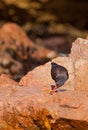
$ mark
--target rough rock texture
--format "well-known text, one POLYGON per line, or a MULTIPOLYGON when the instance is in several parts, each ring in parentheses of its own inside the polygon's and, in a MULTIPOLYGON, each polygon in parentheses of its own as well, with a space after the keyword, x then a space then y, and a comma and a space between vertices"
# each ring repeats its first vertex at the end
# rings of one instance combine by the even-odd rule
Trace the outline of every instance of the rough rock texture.
MULTIPOLYGON (((50 85, 55 84, 51 77, 51 62, 48 62, 48 63, 42 66, 42 65, 38 67, 32 71, 30 72, 25 76, 21 79, 20 84, 20 85, 29 86, 33 86, 37 87, 38 86, 42 86, 40 87, 48 91, 50 90, 50 85)), ((61 65, 62 65, 67 68, 68 71, 70 75, 69 80, 66 82, 65 87, 67 89, 74 90, 74 67, 72 63, 72 60, 70 58, 66 57, 59 57, 53 60, 53 61, 61 65)))
POLYGON ((88 40, 83 39, 79 38, 73 43, 73 45, 71 51, 70 57, 75 60, 75 61, 79 59, 83 59, 88 60, 88 40))
MULTIPOLYGON (((88 43, 87 45, 88 41, 88 40, 83 40, 85 39, 78 38, 73 44, 73 46, 71 50, 71 55, 70 53, 69 57, 59 57, 53 60, 55 62, 58 64, 60 64, 66 67, 68 70, 70 76, 69 79, 63 87, 70 90, 78 89, 81 90, 88 90, 88 83, 87 85, 88 79, 88 75, 87 77, 88 71, 88 43), (87 78, 84 78, 85 77, 87 78)), ((50 67, 50 62, 42 66, 37 67, 37 68, 30 72, 25 76, 21 79, 20 84, 26 86, 24 85, 28 86, 32 85, 37 86, 37 85, 44 86, 49 86, 50 82, 52 84, 54 83, 51 78, 50 74, 50 70, 51 66, 50 67), (32 80, 29 80, 30 79, 32 80)), ((47 87, 45 87, 45 89, 50 89, 47 87)))
POLYGON ((11 79, 9 78, 11 77, 5 74, 2 74, 0 77, 0 91, 4 89, 9 89, 7 88, 12 89, 14 87, 18 86, 18 83, 11 79))
MULTIPOLYGON (((76 82, 76 90, 83 90, 88 91, 88 60, 83 60, 82 59, 78 60, 75 64, 76 73, 75 71, 76 82)), ((88 52, 88 51, 87 50, 87 52, 88 52)))
POLYGON ((73 61, 74 62, 75 74, 75 81, 76 79, 75 88, 77 90, 88 90, 88 40, 83 39, 79 38, 73 43, 73 45, 71 51, 70 57, 73 61))
MULTIPOLYGON (((88 74, 86 73, 88 69, 88 60, 82 51, 82 57, 77 58, 76 56, 79 51, 78 47, 81 50, 85 45, 87 48, 88 44, 85 43, 87 43, 88 41, 86 40, 78 38, 73 44, 72 52, 69 57, 58 57, 55 59, 53 59, 53 61, 64 66, 68 69, 69 75, 69 79, 66 83, 62 88, 62 92, 55 93, 52 95, 49 94, 50 90, 50 85, 55 84, 51 77, 50 72, 51 66, 49 61, 47 64, 40 66, 36 68, 25 76, 23 77, 19 83, 19 85, 17 84, 6 76, 2 75, 0 77, 0 82, 4 81, 4 79, 7 79, 7 84, 13 85, 12 86, 13 89, 9 89, 9 87, 5 87, 5 89, 1 89, 0 92, 0 126, 1 130, 8 130, 6 129, 12 130, 16 129, 25 130, 50 130, 54 130, 58 129, 62 130, 82 130, 80 129, 87 130, 88 128, 88 93, 87 88, 88 74), (73 54, 73 50, 76 50, 76 54, 73 54), (76 48, 77 49, 74 49, 74 44, 76 48), (80 45, 84 43, 84 46, 80 45), (8 82, 11 81, 11 83, 12 84, 8 82), (86 78, 83 77, 85 76, 86 78)), ((1 86, 6 85, 6 81, 5 84, 3 82, 1 86)), ((87 51, 84 53, 88 53, 88 50, 84 50, 87 51)))

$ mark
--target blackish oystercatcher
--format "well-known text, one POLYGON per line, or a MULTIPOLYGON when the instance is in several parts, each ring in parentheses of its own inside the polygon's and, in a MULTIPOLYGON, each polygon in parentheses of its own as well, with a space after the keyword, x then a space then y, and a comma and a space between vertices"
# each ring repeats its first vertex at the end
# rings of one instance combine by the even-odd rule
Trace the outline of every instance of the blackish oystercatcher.
POLYGON ((68 72, 66 68, 53 62, 51 64, 51 75, 53 80, 55 81, 56 85, 54 86, 53 84, 52 89, 50 93, 51 94, 52 94, 57 91, 58 88, 64 85, 65 81, 68 80, 69 76, 68 72))

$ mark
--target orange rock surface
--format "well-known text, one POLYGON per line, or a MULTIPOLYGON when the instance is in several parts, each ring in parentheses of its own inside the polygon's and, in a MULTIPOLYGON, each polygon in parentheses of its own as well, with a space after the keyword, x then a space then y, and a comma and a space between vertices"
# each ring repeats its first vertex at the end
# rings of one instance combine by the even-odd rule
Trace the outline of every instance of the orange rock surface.
POLYGON ((19 130, 17 129, 25 130, 23 129, 34 130, 42 130, 40 129, 50 130, 51 128, 54 130, 61 128, 68 130, 73 129, 74 126, 76 130, 77 129, 88 129, 88 93, 87 88, 88 74, 88 59, 86 54, 88 53, 87 47, 88 48, 87 40, 86 40, 79 38, 73 44, 72 51, 71 49, 71 54, 67 57, 58 57, 52 60, 55 62, 64 66, 68 69, 69 74, 69 78, 68 80, 61 89, 65 91, 55 93, 52 95, 49 94, 51 88, 50 86, 54 84, 55 84, 51 77, 50 73, 51 67, 50 62, 47 63, 36 68, 32 71, 27 73, 20 81, 19 84, 17 84, 6 76, 0 75, 1 89, 3 85, 6 86, 6 83, 10 85, 12 84, 11 88, 15 85, 14 89, 9 89, 9 87, 4 87, 5 89, 0 90, 0 120, 1 118, 0 128, 7 130, 8 128, 12 130, 15 129, 19 130), (83 47, 86 48, 83 52, 83 47), (7 78, 7 83, 6 81, 4 82, 7 78), (81 54, 80 52, 81 49, 81 54), (3 81, 4 83, 1 82, 3 81))

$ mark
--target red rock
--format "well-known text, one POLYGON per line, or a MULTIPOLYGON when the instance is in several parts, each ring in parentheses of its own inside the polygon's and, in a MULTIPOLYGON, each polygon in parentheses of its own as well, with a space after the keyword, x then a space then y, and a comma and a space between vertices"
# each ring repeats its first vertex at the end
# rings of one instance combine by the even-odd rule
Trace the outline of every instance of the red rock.
MULTIPOLYGON (((73 125, 73 127, 74 127, 78 129, 85 128, 88 124, 88 96, 87 85, 85 85, 86 82, 87 84, 88 79, 84 78, 85 74, 87 78, 87 74, 86 72, 88 69, 88 60, 83 51, 83 56, 78 56, 80 57, 76 58, 76 53, 71 55, 74 57, 72 59, 71 56, 67 57, 59 57, 55 59, 53 59, 53 61, 64 66, 68 69, 69 74, 69 78, 65 85, 61 88, 67 90, 61 92, 55 93, 52 95, 49 94, 50 90, 50 85, 55 84, 51 77, 50 73, 51 67, 50 62, 44 65, 39 66, 22 78, 18 85, 12 89, 10 89, 7 87, 4 89, 0 90, 0 118, 2 121, 0 125, 2 125, 4 119, 4 121, 8 130, 9 126, 14 129, 25 129, 23 128, 36 130, 43 129, 48 129, 50 130, 52 128, 56 129, 56 127, 59 128, 59 127, 64 128, 65 125, 66 127, 67 125, 66 130, 68 130, 70 126, 71 130, 73 125), (66 120, 67 122, 63 122, 65 123, 61 125, 60 119, 62 119, 62 121, 66 120), (80 121, 78 127, 76 126, 78 121, 80 121), (58 125, 60 121, 61 126, 58 126, 58 125), (71 121, 75 121, 72 125, 71 121), (84 88, 83 89, 83 85, 84 83, 84 88), (70 121, 68 126, 68 122, 69 121, 70 121), (82 80, 80 83, 80 79, 82 80), (85 126, 84 124, 85 121, 85 126)), ((16 84, 11 81, 12 86, 10 87, 12 88, 16 84)), ((1 85, 1 89, 2 87, 4 85, 1 85)), ((2 81, 3 77, 1 80, 2 81)))
POLYGON ((81 58, 88 60, 88 40, 80 38, 76 38, 78 39, 74 42, 73 41, 71 52, 70 57, 74 59, 75 61, 79 59, 83 59, 81 58))
POLYGON ((22 69, 23 71, 23 65, 19 62, 13 59, 7 52, 1 51, 0 52, 0 74, 4 74, 2 73, 10 75, 12 75, 10 76, 14 75, 14 77, 18 75, 18 73, 22 71, 23 73, 22 69))
POLYGON ((9 74, 14 77, 14 79, 18 80, 29 70, 35 68, 33 67, 40 65, 38 64, 43 64, 50 59, 55 58, 57 54, 53 51, 47 49, 43 47, 39 46, 35 44, 28 38, 26 34, 22 29, 21 27, 14 23, 6 23, 8 24, 4 24, 0 30, 0 50, 1 48, 0 55, 0 65, 1 63, 0 73, 4 73, 9 74))
POLYGON ((1 74, 0 77, 0 91, 3 89, 8 89, 9 88, 10 89, 15 87, 19 84, 18 83, 11 79, 10 76, 9 76, 5 74, 1 74))
POLYGON ((76 72, 75 70, 75 76, 76 84, 74 85, 76 85, 75 89, 78 90, 84 91, 88 91, 88 60, 82 59, 78 60, 75 64, 75 68, 76 72))
POLYGON ((63 94, 59 93, 60 95, 60 108, 61 106, 60 110, 59 115, 61 118, 71 119, 76 120, 74 119, 79 120, 83 121, 83 120, 88 122, 87 111, 88 106, 87 101, 88 99, 87 98, 88 92, 72 91, 74 92, 69 91, 67 92, 66 92, 63 94))
MULTIPOLYGON (((85 50, 85 54, 82 47, 87 48, 88 46, 87 44, 83 44, 85 45, 82 44, 87 42, 87 40, 77 39, 77 40, 73 45, 71 53, 69 57, 59 57, 53 60, 55 62, 58 64, 65 66, 68 70, 69 74, 69 79, 66 83, 62 88, 62 89, 71 90, 77 90, 77 91, 81 90, 85 91, 88 90, 87 84, 88 80, 87 72, 88 68, 88 59, 86 53, 88 52, 87 49, 85 50), (80 55, 78 55, 76 53, 77 51, 80 55), (86 78, 83 77, 85 76, 86 78), (78 48, 78 52, 77 50, 78 48)), ((33 86, 39 90, 39 89, 43 91, 44 92, 48 92, 49 94, 50 86, 50 85, 55 84, 53 80, 51 78, 50 71, 51 67, 50 62, 44 65, 45 66, 40 66, 36 68, 32 71, 27 74, 27 75, 22 78, 19 84, 21 85, 30 87, 33 86)), ((72 103, 71 107, 76 108, 78 108, 80 106, 80 102, 77 100, 76 99, 77 96, 74 96, 75 98, 75 101, 70 102, 71 105, 72 103)), ((83 121, 83 118, 84 116, 80 114, 78 117, 78 114, 77 114, 79 111, 77 113, 74 110, 73 113, 76 113, 73 119, 75 116, 75 119, 79 120, 81 117, 83 121)), ((62 100, 62 103, 64 99, 68 102, 70 97, 68 96, 62 100)), ((69 93, 74 93, 74 95, 75 95, 75 92, 78 93, 75 91, 71 92, 70 90, 69 93)), ((70 120, 72 117, 72 110, 70 114, 70 120)), ((63 108, 62 110, 61 108, 62 114, 63 112, 63 108)), ((83 113, 81 109, 80 112, 81 113, 83 113)), ((79 95, 80 101, 81 99, 81 98, 79 95)), ((65 105, 69 106, 67 104, 67 103, 65 105)), ((63 118, 64 118, 64 114, 63 114, 63 118)), ((78 92, 79 94, 80 95, 80 92, 78 92)), ((64 112, 65 114, 65 111, 64 112)), ((68 111, 67 112, 68 114, 68 111)), ((67 117, 67 114, 66 115, 67 117)))
MULTIPOLYGON (((30 72, 25 76, 21 79, 20 84, 20 85, 29 86, 34 86, 36 87, 37 85, 42 87, 44 90, 48 90, 48 91, 50 90, 50 86, 53 85, 55 85, 55 82, 52 80, 51 75, 51 62, 50 62, 46 64, 42 66, 42 65, 36 68, 32 71, 30 72)), ((70 75, 69 79, 66 83, 64 87, 67 89, 72 90, 74 90, 75 81, 74 80, 74 70, 72 60, 67 57, 59 57, 53 60, 53 61, 57 63, 58 64, 63 65, 65 65, 63 66, 67 68, 70 75)))
POLYGON ((49 58, 54 58, 56 55, 56 53, 47 49, 43 47, 40 47, 36 45, 28 38, 26 34, 21 28, 21 27, 14 23, 8 23, 4 25, 3 25, 0 31, 0 42, 3 44, 4 41, 6 44, 7 45, 3 46, 4 49, 9 48, 13 48, 11 49, 16 50, 16 53, 20 56, 18 57, 24 58, 22 59, 28 58, 28 54, 32 56, 33 54, 36 59, 38 55, 40 59, 41 58, 46 58, 44 57, 49 58), (48 57, 49 53, 52 53, 51 57, 48 57), (37 51, 37 55, 36 57, 36 53, 37 51), (44 51, 41 51, 42 50, 44 51), (27 52, 28 51, 30 52, 27 52))
POLYGON ((70 91, 66 91, 59 93, 52 95, 54 96, 49 95, 49 93, 41 91, 37 88, 33 87, 21 87, 19 86, 15 88, 14 92, 10 93, 12 92, 7 91, 7 93, 3 90, 4 91, 0 92, 0 101, 0 110, 1 110, 0 114, 0 118, 2 119, 13 128, 15 129, 20 128, 24 128, 24 127, 28 128, 26 129, 35 127, 37 130, 39 125, 41 129, 42 128, 44 127, 45 129, 50 128, 51 128, 52 125, 51 124, 57 120, 55 119, 64 118, 74 120, 79 120, 88 122, 88 116, 87 112, 88 106, 88 92, 70 91), (48 118, 49 117, 51 118, 48 118))
MULTIPOLYGON (((2 32, 5 32, 7 34, 8 37, 7 37, 9 39, 10 38, 10 35, 12 39, 16 41, 15 43, 18 47, 21 43, 25 43, 24 46, 27 47, 29 43, 30 47, 33 47, 34 45, 33 45, 32 41, 26 36, 26 33, 21 28, 21 27, 14 23, 7 23, 7 24, 5 24, 2 26, 2 32)), ((6 39, 7 40, 7 39, 6 39)), ((6 42, 7 42, 7 41, 6 42)))
POLYGON ((88 90, 88 82, 87 84, 88 80, 88 40, 80 38, 78 38, 73 44, 71 51, 70 58, 73 59, 75 72, 75 81, 76 79, 75 88, 77 90, 81 90, 85 91, 88 90))

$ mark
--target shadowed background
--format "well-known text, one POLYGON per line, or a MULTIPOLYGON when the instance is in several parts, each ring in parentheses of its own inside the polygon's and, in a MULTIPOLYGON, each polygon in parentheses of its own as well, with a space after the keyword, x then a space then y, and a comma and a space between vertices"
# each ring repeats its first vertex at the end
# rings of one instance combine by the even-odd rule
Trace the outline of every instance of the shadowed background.
POLYGON ((77 37, 86 38, 88 34, 88 21, 87 17, 88 13, 88 1, 86 0, 53 0, 18 0, 20 1, 14 0, 0 0, 0 26, 2 29, 0 32, 0 47, 2 51, 0 53, 0 59, 1 57, 0 63, 0 67, 5 69, 2 72, 2 68, 0 71, 0 73, 8 73, 8 68, 9 70, 13 63, 17 64, 11 69, 9 73, 11 73, 12 69, 14 74, 14 68, 16 72, 16 75, 18 75, 18 69, 21 74, 20 74, 19 78, 30 70, 34 69, 37 66, 45 63, 58 55, 61 56, 67 56, 70 52, 72 45, 72 43, 77 37), (33 45, 31 48, 29 42, 27 43, 28 39, 23 37, 23 32, 19 28, 14 25, 10 25, 4 26, 4 31, 3 29, 3 25, 7 23, 12 23, 10 22, 15 23, 21 27, 26 33, 28 37, 31 41, 33 45), (4 58, 8 59, 8 61, 2 62, 3 57, 4 55, 4 58), (11 33, 8 32, 10 27, 11 33), (11 61, 11 58, 17 62, 13 61, 11 61), (21 72, 20 72, 19 68, 22 68, 21 72), (28 46, 24 45, 28 43, 28 46), (43 51, 41 47, 45 49, 43 51), (7 58, 7 54, 9 54, 8 58, 7 58), (34 47, 34 46, 38 46, 39 47, 34 47), (53 53, 50 52, 53 51, 53 53), (26 59, 23 58, 26 57, 26 59), (5 64, 8 63, 8 65, 5 64), (14 37, 15 34, 15 39, 14 37), (4 45, 2 44, 5 43, 4 45), (19 48, 18 46, 19 43, 19 48), (48 49, 47 51, 45 50, 48 49), (50 53, 47 52, 49 51, 50 53))

